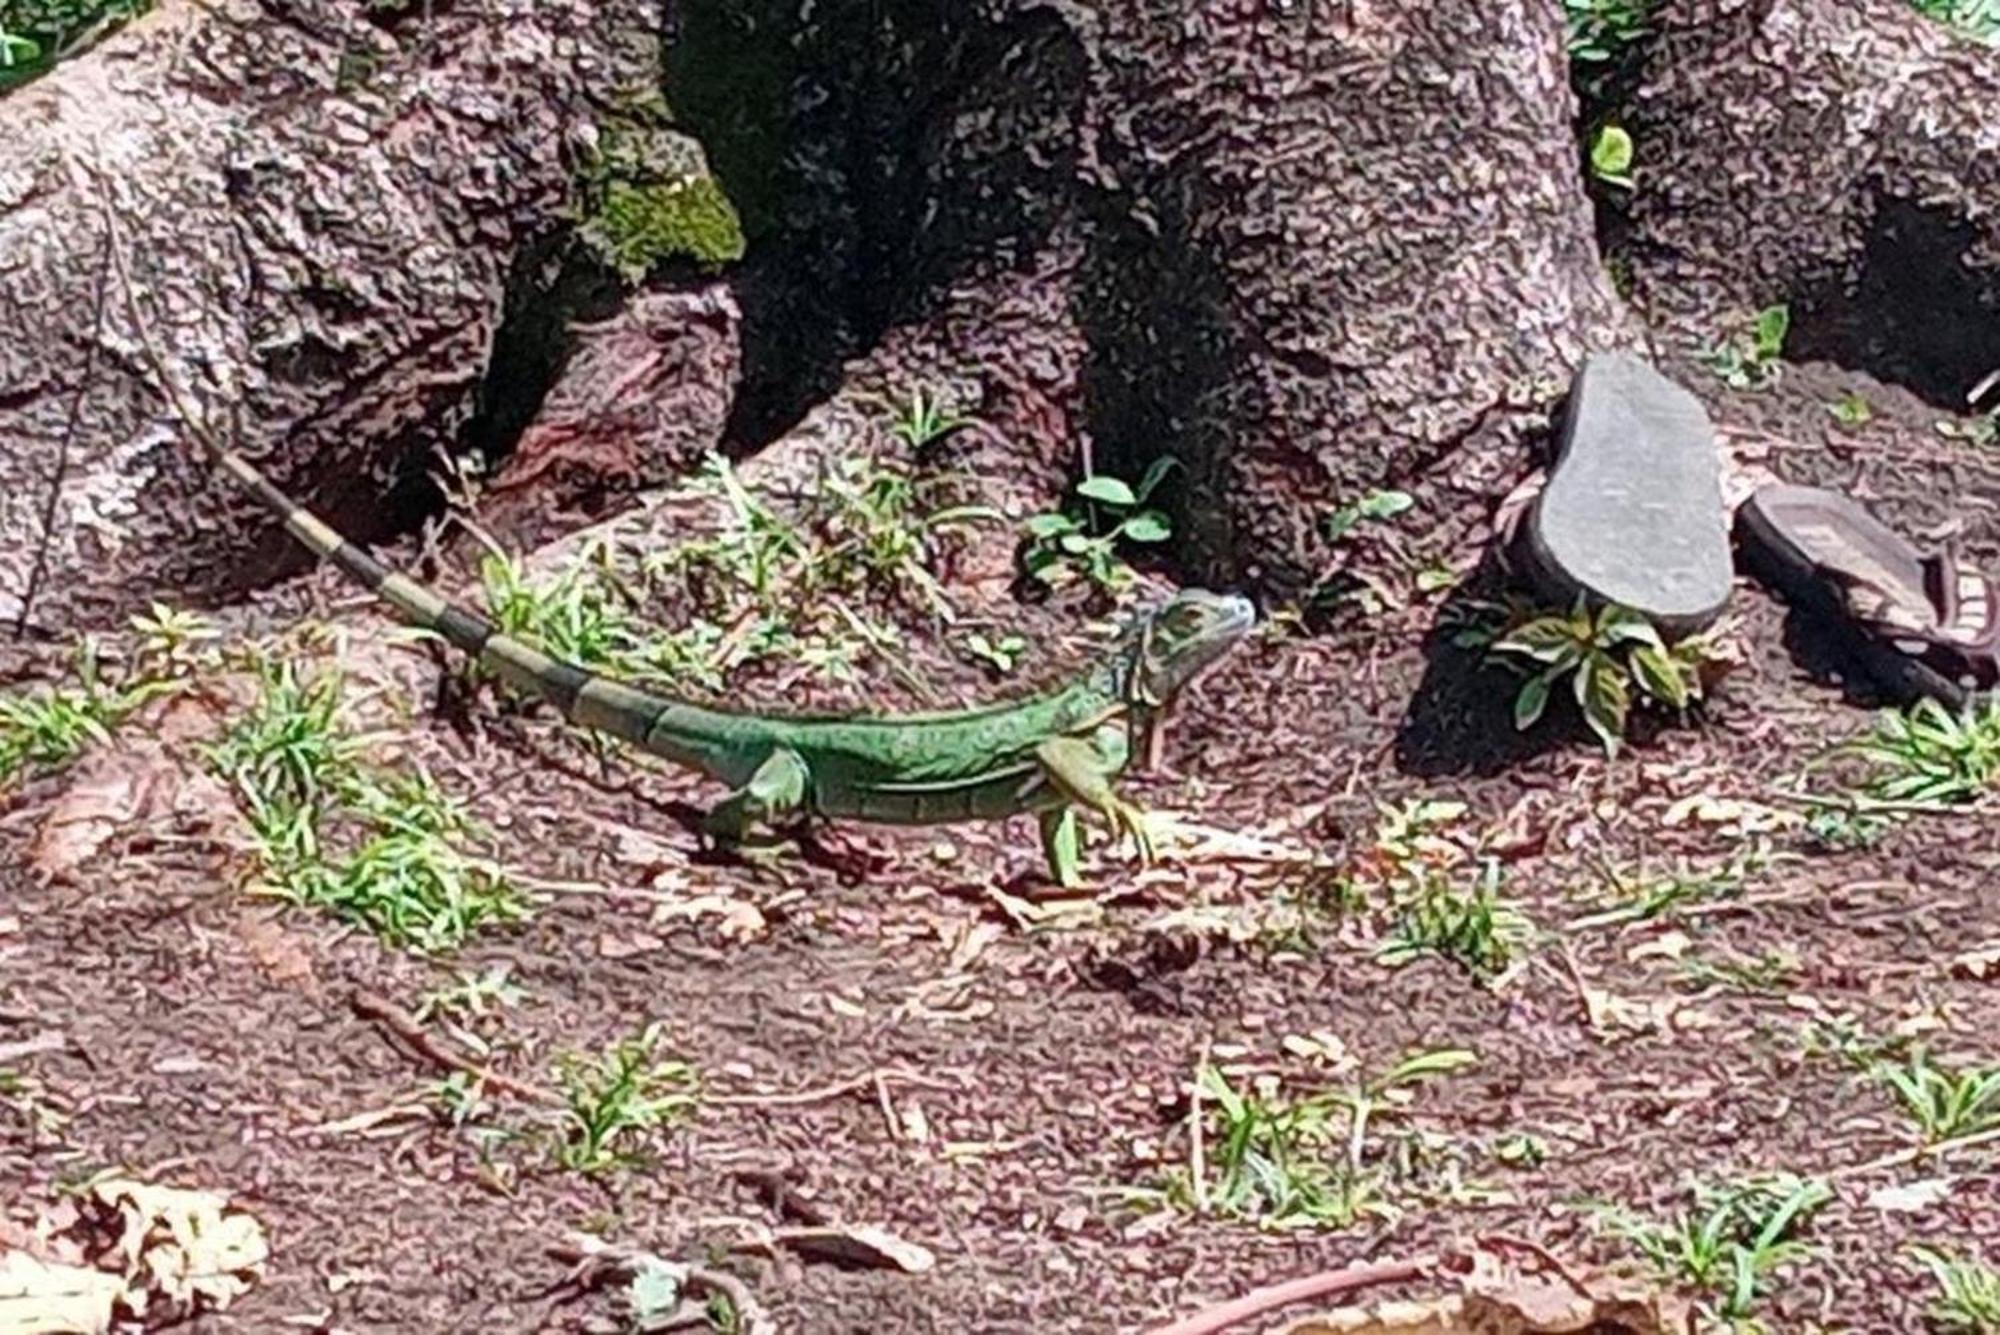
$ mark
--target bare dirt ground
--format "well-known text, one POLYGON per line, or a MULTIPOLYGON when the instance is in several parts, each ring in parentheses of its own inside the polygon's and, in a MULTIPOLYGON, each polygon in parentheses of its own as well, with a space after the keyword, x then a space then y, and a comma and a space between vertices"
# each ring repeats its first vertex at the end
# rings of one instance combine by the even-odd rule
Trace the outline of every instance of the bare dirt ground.
MULTIPOLYGON (((260 1284, 198 1330, 616 1330, 612 1294, 569 1292, 548 1247, 575 1229, 735 1272, 788 1332, 1139 1330, 1263 1282, 1495 1233, 1531 1238, 1578 1264, 1619 1255, 1590 1201, 1662 1218, 1686 1207, 1688 1185, 1764 1171, 1837 1175, 1918 1143, 1886 1087, 1828 1048, 1829 1033, 1921 1041, 1962 1066, 2000 1063, 2000 977, 1980 978, 1962 957, 2000 941, 1992 884, 2000 843, 1988 814, 1914 819, 1865 849, 1830 851, 1793 826, 1754 835, 1668 813, 1695 796, 1779 805, 1773 791, 1870 717, 1789 653, 1785 609, 1746 583, 1736 604, 1745 662, 1690 725, 1661 730, 1609 765, 1574 726, 1512 739, 1509 678, 1439 648, 1437 594, 1312 637, 1272 630, 1200 687, 1171 732, 1168 774, 1133 785, 1152 809, 1291 850, 1200 849, 1145 874, 1099 842, 1090 900, 1037 920, 1036 841, 1027 822, 938 832, 838 829, 825 850, 754 869, 700 859, 694 834, 660 803, 703 796, 699 782, 597 763, 539 718, 495 718, 475 742, 428 713, 435 673, 415 649, 356 651, 413 716, 398 744, 473 803, 507 865, 551 890, 529 923, 482 933, 449 960, 400 953, 314 913, 245 897, 242 854, 163 794, 70 873, 37 874, 34 842, 65 798, 106 775, 102 756, 9 796, 0 815, 0 1047, 51 1032, 63 1040, 18 1060, 0 1116, 0 1209, 25 1225, 69 1183, 107 1166, 230 1193, 269 1228, 274 1257, 260 1284), (1459 1191, 1420 1176, 1385 1189, 1392 1211, 1343 1230, 1269 1230, 1130 1197, 1186 1166, 1189 1086, 1201 1056, 1309 1090, 1436 1048, 1470 1049, 1477 1064, 1429 1083, 1391 1123, 1457 1165, 1459 1191), (539 1108, 496 1089, 476 1123, 517 1133, 487 1142, 438 1116, 423 1091, 444 1072, 354 1012, 356 993, 409 1006, 458 975, 505 965, 524 996, 484 1025, 491 1068, 546 1087, 554 1061, 660 1024, 660 1048, 703 1073, 705 1096, 690 1121, 657 1136, 645 1163, 594 1180, 551 1164, 539 1108), (1289 937, 1231 940, 1228 924, 1301 889, 1308 858, 1364 866, 1383 806, 1418 797, 1455 800, 1540 934, 1513 975, 1488 988, 1439 958, 1388 968, 1366 914, 1289 937), (773 1175, 828 1219, 887 1228, 937 1256, 925 1274, 837 1266, 738 1247, 787 1219, 761 1185, 773 1175), (1607 868, 1639 881, 1679 871, 1700 888, 1650 920, 1576 925, 1607 907, 1607 868), (1336 1038, 1355 1068, 1321 1065, 1286 1038, 1336 1038)), ((1768 1280, 1759 1313, 1774 1331, 1916 1331, 1931 1288, 1901 1249, 1913 1240, 1961 1249, 2000 1237, 2000 1146, 1847 1175, 1804 1234, 1817 1251, 1768 1280), (1937 1197, 1913 1211, 1880 1208, 1879 1189, 1945 1178, 1937 1197)), ((1968 552, 1994 568, 2000 456, 1932 433, 1933 410, 1870 385, 1876 421, 1842 433, 1824 410, 1850 379, 1806 366, 1774 392, 1713 397, 1730 446, 1789 478, 1851 486, 1913 532, 1962 515, 1968 552)), ((1035 630, 1037 679, 1056 675, 1083 651, 1069 605, 1005 611, 1035 630)), ((1469 567, 1477 542, 1437 550, 1414 551, 1469 567)), ((1426 498, 1474 514, 1481 497, 1426 498)))

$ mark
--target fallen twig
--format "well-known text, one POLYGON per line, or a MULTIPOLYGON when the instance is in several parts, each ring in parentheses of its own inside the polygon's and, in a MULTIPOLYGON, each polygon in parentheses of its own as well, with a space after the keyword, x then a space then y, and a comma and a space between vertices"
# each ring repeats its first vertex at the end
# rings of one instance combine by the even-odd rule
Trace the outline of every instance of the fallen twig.
POLYGON ((374 1024, 434 1065, 469 1076, 484 1086, 545 1106, 561 1106, 561 1100, 551 1091, 519 1081, 485 1067, 445 1048, 409 1012, 377 994, 358 989, 352 994, 350 1005, 357 1016, 374 1024))
POLYGON ((1149 1335, 1211 1335, 1288 1305, 1365 1288, 1426 1278, 1438 1267, 1438 1257, 1426 1257, 1414 1260, 1365 1264, 1297 1279, 1259 1289, 1156 1330, 1149 1335))
POLYGON ((1825 1175, 1829 1181, 1839 1181, 1913 1163, 1959 1150, 2000 1141, 2000 1126, 1948 1139, 1907 1148, 1864 1163, 1835 1170, 1825 1175))

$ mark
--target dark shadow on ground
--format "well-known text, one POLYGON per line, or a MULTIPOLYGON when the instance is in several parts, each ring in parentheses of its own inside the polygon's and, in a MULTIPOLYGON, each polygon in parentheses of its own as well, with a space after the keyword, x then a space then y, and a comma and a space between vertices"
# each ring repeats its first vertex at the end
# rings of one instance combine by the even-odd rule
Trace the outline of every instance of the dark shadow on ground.
POLYGON ((1523 678, 1505 665, 1490 661, 1486 649, 1458 643, 1463 630, 1480 619, 1482 607, 1500 603, 1506 594, 1505 581, 1490 559, 1451 592, 1440 608, 1425 641, 1426 669, 1402 722, 1395 743, 1395 760, 1400 771, 1424 778, 1470 774, 1489 777, 1554 749, 1580 743, 1596 744, 1571 702, 1559 692, 1544 718, 1525 734, 1514 727, 1513 705, 1523 678))

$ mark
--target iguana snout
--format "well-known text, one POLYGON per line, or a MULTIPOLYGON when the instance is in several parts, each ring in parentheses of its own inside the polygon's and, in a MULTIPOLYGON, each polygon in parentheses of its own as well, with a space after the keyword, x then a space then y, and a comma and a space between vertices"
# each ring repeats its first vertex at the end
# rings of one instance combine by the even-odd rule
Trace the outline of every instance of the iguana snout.
POLYGON ((1164 704, 1199 674, 1230 651, 1255 626, 1256 610, 1246 597, 1187 588, 1141 622, 1127 696, 1144 704, 1164 704))

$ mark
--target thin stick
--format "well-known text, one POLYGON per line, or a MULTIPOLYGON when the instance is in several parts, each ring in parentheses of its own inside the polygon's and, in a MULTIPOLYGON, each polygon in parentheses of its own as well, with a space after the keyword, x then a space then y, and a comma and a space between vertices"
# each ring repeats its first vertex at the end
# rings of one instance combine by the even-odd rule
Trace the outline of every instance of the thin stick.
POLYGON ((41 535, 14 627, 14 638, 19 640, 25 635, 33 607, 46 574, 61 490, 69 472, 70 453, 86 396, 93 380, 102 335, 113 249, 112 233, 107 226, 94 289, 94 314, 92 330, 79 380, 71 401, 59 447, 56 465, 41 516, 41 535))
POLYGON ((428 1061, 439 1067, 464 1074, 484 1085, 543 1106, 561 1106, 561 1100, 552 1092, 493 1071, 442 1047, 409 1012, 377 994, 358 989, 351 996, 350 1005, 357 1016, 378 1026, 428 1061))
POLYGON ((1414 1260, 1359 1265, 1273 1285, 1213 1307, 1165 1327, 1156 1328, 1150 1335, 1211 1335, 1283 1307, 1299 1302, 1345 1293, 1363 1288, 1426 1278, 1439 1264, 1434 1256, 1414 1260))
POLYGON ((1837 1181, 1910 1164, 1958 1150, 2000 1141, 2000 1126, 1946 1140, 1912 1147, 1863 1163, 1836 1170, 1826 1175, 1829 1180, 1837 1181))
POLYGON ((704 1098, 703 1102, 717 1106, 741 1106, 752 1107, 799 1106, 828 1101, 866 1089, 877 1081, 904 1076, 901 1072, 871 1070, 830 1085, 793 1092, 713 1096, 704 1098))

